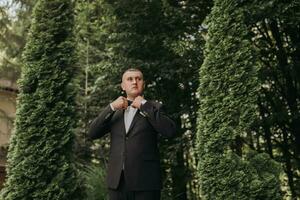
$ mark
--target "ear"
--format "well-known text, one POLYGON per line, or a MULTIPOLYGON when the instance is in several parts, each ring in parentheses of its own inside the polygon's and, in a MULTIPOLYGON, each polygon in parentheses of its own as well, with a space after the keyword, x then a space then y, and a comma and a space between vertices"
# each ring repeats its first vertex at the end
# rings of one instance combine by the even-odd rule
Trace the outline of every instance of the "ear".
POLYGON ((125 91, 125 87, 123 83, 123 81, 120 86, 121 86, 122 90, 125 91))

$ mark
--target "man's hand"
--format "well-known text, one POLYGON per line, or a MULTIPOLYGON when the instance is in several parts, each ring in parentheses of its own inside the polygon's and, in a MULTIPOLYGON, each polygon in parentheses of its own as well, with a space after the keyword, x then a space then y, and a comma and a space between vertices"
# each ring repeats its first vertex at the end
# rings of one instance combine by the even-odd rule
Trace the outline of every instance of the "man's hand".
POLYGON ((111 104, 115 110, 119 110, 126 109, 128 107, 128 103, 126 98, 122 96, 118 97, 115 101, 114 100, 111 104))
POLYGON ((132 103, 131 106, 135 108, 140 109, 142 102, 144 99, 142 96, 137 96, 132 103))

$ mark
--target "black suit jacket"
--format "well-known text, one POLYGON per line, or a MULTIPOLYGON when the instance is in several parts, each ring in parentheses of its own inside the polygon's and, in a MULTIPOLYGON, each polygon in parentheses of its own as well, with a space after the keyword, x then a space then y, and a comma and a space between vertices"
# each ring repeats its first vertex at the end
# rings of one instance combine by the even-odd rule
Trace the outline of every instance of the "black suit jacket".
POLYGON ((110 189, 117 189, 123 167, 124 169, 124 175, 127 189, 136 191, 147 190, 158 190, 162 188, 159 155, 157 143, 158 133, 167 138, 175 136, 175 123, 163 113, 161 104, 153 101, 146 101, 136 113, 127 134, 125 133, 124 114, 124 110, 113 111, 109 105, 105 108, 95 120, 91 124, 89 133, 90 139, 98 139, 110 131, 110 151, 107 175, 107 184, 110 189))

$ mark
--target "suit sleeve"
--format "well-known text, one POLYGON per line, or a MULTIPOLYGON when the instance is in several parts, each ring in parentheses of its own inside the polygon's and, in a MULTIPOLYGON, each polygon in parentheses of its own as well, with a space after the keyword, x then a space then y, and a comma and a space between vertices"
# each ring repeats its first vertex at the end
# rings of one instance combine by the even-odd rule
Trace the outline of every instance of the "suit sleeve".
POLYGON ((88 134, 88 137, 93 140, 99 138, 103 136, 110 131, 110 121, 115 111, 113 111, 109 104, 99 115, 98 117, 93 120, 90 126, 88 134))
POLYGON ((162 104, 161 104, 154 102, 147 101, 145 104, 141 105, 140 109, 141 113, 145 116, 156 131, 164 137, 169 138, 174 137, 176 134, 176 126, 174 122, 165 114, 162 108, 162 104))

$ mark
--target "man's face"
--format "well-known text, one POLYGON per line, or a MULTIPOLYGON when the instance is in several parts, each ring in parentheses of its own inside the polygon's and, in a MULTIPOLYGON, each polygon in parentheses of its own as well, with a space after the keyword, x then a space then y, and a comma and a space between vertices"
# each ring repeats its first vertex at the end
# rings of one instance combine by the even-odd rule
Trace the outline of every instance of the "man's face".
POLYGON ((143 75, 140 71, 128 71, 123 74, 121 86, 122 88, 126 93, 128 98, 134 98, 142 94, 144 88, 144 84, 143 75))

